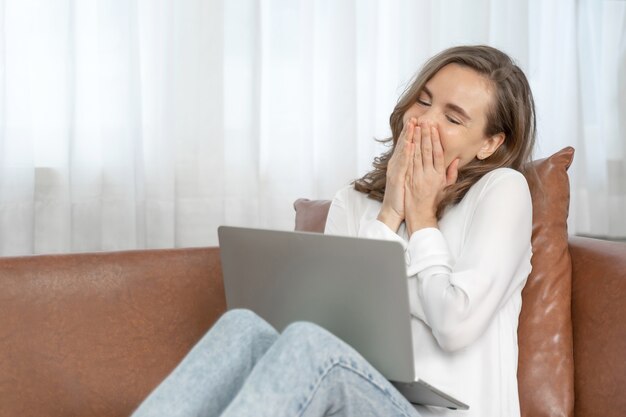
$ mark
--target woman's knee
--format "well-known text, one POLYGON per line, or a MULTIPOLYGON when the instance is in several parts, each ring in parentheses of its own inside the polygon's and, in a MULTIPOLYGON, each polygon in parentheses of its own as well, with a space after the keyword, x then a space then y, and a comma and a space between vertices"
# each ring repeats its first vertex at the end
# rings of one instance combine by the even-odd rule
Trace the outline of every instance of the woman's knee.
POLYGON ((248 323, 253 325, 260 322, 266 323, 261 317, 251 310, 247 309, 231 309, 222 314, 218 320, 218 322, 248 323))
POLYGON ((244 327, 265 327, 270 325, 254 312, 248 309, 232 309, 227 311, 220 317, 216 323, 229 326, 244 327))
POLYGON ((295 350, 302 352, 307 352, 318 361, 330 361, 332 362, 341 358, 351 357, 353 355, 358 355, 355 350, 343 341, 321 326, 308 322, 295 322, 286 327, 280 338, 284 344, 295 350))
POLYGON ((298 340, 324 340, 330 338, 336 338, 329 331, 318 325, 311 322, 301 321, 290 323, 284 330, 282 335, 286 338, 292 338, 298 340))

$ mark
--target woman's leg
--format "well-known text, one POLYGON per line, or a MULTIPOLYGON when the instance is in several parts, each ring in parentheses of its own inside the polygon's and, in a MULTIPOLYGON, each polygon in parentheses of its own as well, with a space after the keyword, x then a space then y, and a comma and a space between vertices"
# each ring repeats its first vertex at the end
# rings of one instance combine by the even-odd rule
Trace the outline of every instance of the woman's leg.
POLYGON ((278 338, 276 330, 249 310, 231 310, 222 316, 199 342, 194 347, 177 367, 147 398, 134 413, 132 417, 166 416, 170 417, 211 416, 218 416, 237 393, 257 362, 278 338))
POLYGON ((322 328, 313 324, 299 322, 289 326, 258 363, 237 395, 223 413, 222 417, 281 417, 362 416, 419 416, 418 412, 408 402, 390 383, 351 347, 322 328))

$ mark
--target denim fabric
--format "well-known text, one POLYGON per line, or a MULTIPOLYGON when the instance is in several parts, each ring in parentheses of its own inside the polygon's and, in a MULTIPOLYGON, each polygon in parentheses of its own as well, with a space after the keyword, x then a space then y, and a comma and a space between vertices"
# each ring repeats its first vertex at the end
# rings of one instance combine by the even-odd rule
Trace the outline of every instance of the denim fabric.
POLYGON ((319 326, 303 322, 293 323, 280 335, 268 324, 252 312, 245 310, 231 310, 223 316, 198 343, 176 369, 155 390, 134 413, 132 417, 175 416, 269 417, 358 416, 420 416, 417 412, 389 382, 352 348, 319 326))

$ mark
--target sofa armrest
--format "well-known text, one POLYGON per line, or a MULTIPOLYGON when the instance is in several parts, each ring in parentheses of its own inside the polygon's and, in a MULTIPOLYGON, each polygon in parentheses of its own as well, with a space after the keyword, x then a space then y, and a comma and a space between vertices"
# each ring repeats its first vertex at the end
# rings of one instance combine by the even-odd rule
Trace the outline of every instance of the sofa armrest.
POLYGON ((128 416, 145 396, 168 374, 225 309, 219 248, 197 248, 190 249, 154 250, 9 258, 0 258, 0 405, 0 416, 128 416))
POLYGON ((569 244, 572 257, 572 313, 574 344, 575 376, 575 407, 577 416, 622 416, 626 407, 626 320, 626 243, 610 242, 597 239, 577 237, 570 237, 569 244))

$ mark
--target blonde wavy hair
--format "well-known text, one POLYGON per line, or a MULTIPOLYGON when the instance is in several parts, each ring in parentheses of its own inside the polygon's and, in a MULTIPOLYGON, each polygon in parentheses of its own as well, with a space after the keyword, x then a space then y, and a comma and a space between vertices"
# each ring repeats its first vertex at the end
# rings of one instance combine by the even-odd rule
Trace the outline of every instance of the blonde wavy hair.
POLYGON ((440 218, 447 206, 459 203, 470 188, 485 174, 497 168, 507 167, 526 173, 533 171, 530 162, 536 134, 536 122, 534 101, 528 81, 523 72, 508 55, 493 47, 478 45, 452 47, 441 52, 430 59, 418 73, 399 99, 390 117, 391 137, 380 141, 392 145, 389 150, 373 160, 374 169, 352 183, 357 191, 367 194, 369 198, 382 201, 385 191, 387 167, 403 127, 403 114, 414 104, 425 85, 442 67, 453 63, 470 68, 487 78, 493 86, 493 99, 487 114, 484 135, 488 137, 502 132, 505 136, 504 142, 492 155, 482 161, 476 158, 459 169, 457 182, 446 188, 444 197, 437 208, 437 217, 440 218))

